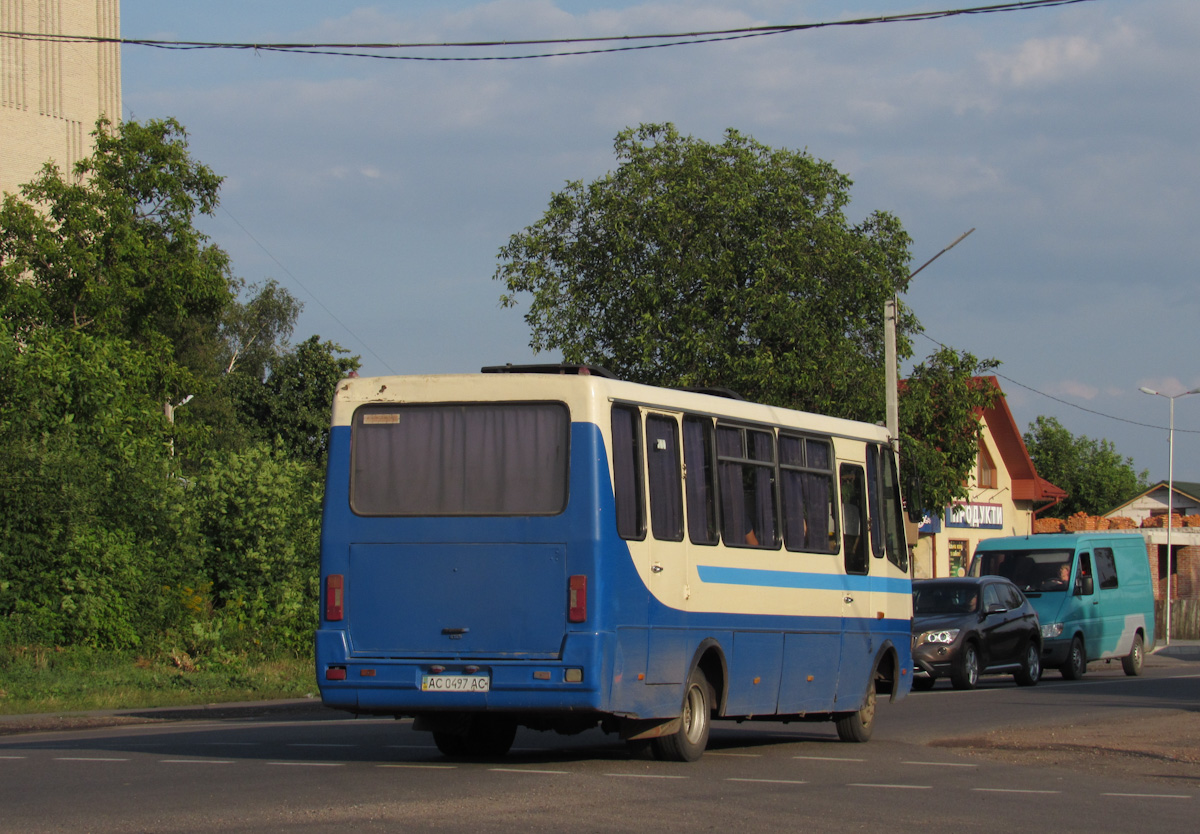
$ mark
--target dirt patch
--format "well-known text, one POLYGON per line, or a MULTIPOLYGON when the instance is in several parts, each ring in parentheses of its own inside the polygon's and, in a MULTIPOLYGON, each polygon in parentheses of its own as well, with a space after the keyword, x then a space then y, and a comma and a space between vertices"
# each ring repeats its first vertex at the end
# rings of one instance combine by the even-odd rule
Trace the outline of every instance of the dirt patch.
POLYGON ((1139 712, 1115 726, 1110 722, 1083 723, 1051 728, 1005 728, 976 737, 939 740, 930 746, 952 748, 970 755, 1014 764, 1031 763, 1046 766, 1088 770, 1110 776, 1128 776, 1162 782, 1200 786, 1200 712, 1164 709, 1139 712))

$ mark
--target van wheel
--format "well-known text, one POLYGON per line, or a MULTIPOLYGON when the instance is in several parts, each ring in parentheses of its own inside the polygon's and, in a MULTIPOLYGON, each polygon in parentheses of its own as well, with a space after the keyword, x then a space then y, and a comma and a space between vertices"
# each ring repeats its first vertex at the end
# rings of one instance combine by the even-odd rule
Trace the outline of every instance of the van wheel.
POLYGON ((1072 641, 1068 655, 1067 662, 1060 668, 1063 678, 1069 680, 1078 680, 1085 674, 1087 661, 1083 643, 1079 637, 1075 637, 1072 641))
POLYGON ((1142 671, 1144 659, 1144 642, 1141 634, 1137 634, 1134 638, 1130 653, 1126 656, 1122 658, 1122 666, 1126 675, 1131 676, 1139 676, 1142 671))
POLYGON ((840 740, 847 742, 864 743, 870 739, 872 733, 876 708, 876 694, 873 680, 869 687, 865 703, 858 711, 847 714, 843 714, 835 719, 837 732, 840 740))
POLYGON ((680 717, 681 721, 680 729, 673 734, 652 740, 651 747, 654 757, 662 761, 672 761, 691 762, 699 759, 707 746, 710 728, 712 706, 715 699, 711 688, 702 670, 697 667, 689 677, 685 693, 680 717))
POLYGON ((966 643, 962 648, 958 660, 951 668, 951 682, 955 689, 973 689, 977 685, 980 667, 978 651, 973 643, 966 643))
POLYGON ((1022 655, 1022 662, 1019 671, 1014 674, 1015 682, 1021 686, 1031 686, 1037 683, 1041 675, 1040 650, 1037 643, 1031 640, 1025 645, 1022 655))

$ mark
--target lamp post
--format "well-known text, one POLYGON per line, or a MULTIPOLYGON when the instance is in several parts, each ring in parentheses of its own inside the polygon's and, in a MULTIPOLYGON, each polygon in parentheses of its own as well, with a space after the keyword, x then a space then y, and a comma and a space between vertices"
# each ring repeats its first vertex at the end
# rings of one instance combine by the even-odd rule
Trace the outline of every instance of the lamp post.
POLYGON ((1167 557, 1165 603, 1165 637, 1164 646, 1170 646, 1171 602, 1172 533, 1173 525, 1173 452, 1174 410, 1175 400, 1182 397, 1200 393, 1200 387, 1174 395, 1167 395, 1155 390, 1145 387, 1139 387, 1141 392, 1166 398, 1170 401, 1169 434, 1168 505, 1167 526, 1167 557))

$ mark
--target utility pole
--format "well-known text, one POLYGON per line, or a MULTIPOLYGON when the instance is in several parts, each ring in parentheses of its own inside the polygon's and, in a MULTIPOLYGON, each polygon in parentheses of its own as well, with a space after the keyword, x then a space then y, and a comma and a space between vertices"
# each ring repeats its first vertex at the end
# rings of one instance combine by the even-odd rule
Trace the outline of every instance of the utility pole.
MULTIPOLYGON (((894 294, 885 304, 884 313, 885 357, 886 366, 885 373, 886 395, 886 427, 892 438, 893 447, 898 448, 898 377, 896 337, 896 323, 898 303, 894 294)), ((928 260, 908 276, 909 281, 940 256, 951 249, 973 232, 976 228, 972 227, 928 260)))

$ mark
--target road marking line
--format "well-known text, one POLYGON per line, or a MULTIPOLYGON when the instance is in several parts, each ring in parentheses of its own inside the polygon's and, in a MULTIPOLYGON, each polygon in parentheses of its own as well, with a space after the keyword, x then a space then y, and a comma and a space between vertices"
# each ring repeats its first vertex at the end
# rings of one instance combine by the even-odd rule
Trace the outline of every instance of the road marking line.
POLYGON ((715 756, 753 758, 760 758, 762 754, 746 753, 718 752, 706 751, 705 756, 715 756))
POLYGON ((4 755, 0 757, 0 759, 7 760, 23 760, 28 757, 22 756, 10 756, 4 755))
POLYGON ((377 766, 383 768, 396 768, 419 769, 433 769, 437 770, 446 769, 457 769, 456 765, 436 764, 405 764, 397 763, 395 764, 382 764, 377 766))
POLYGON ((570 775, 570 771, 553 770, 518 768, 506 768, 497 767, 488 769, 493 772, 514 773, 541 774, 560 775, 570 775))
POLYGON ((158 761, 160 763, 183 764, 233 764, 233 760, 219 760, 197 759, 163 759, 158 761))
POLYGON ((342 767, 345 763, 335 762, 267 762, 268 765, 283 766, 312 767, 342 767))
POLYGON ((794 756, 791 758, 798 760, 821 761, 830 761, 854 763, 863 763, 865 759, 857 758, 825 757, 815 756, 794 756))
POLYGON ((933 786, 927 785, 911 785, 895 784, 873 783, 849 783, 850 787, 882 788, 889 789, 925 790, 932 789, 933 786))
POLYGON ((728 777, 726 781, 759 783, 784 784, 802 785, 808 783, 807 781, 799 780, 765 779, 728 777))
POLYGON ((683 780, 691 778, 687 776, 652 774, 615 773, 608 773, 603 775, 611 777, 626 778, 661 779, 668 779, 683 780))
POLYGON ((124 762, 130 760, 126 758, 104 757, 55 757, 55 761, 72 761, 87 762, 91 761, 100 762, 124 762))
POLYGON ((968 763, 934 762, 917 761, 904 761, 900 764, 909 765, 941 767, 977 768, 978 764, 968 763))
POLYGON ((1061 794, 1063 791, 1055 790, 1016 789, 994 788, 982 788, 979 787, 970 789, 977 792, 1015 793, 1028 794, 1061 794))
POLYGON ((285 746, 299 748, 353 748, 358 746, 354 744, 341 743, 290 743, 285 746))
POLYGON ((1121 797, 1145 798, 1166 799, 1191 799, 1191 795, 1177 795, 1155 794, 1121 793, 1109 792, 1111 793, 1103 793, 1102 796, 1121 797))

